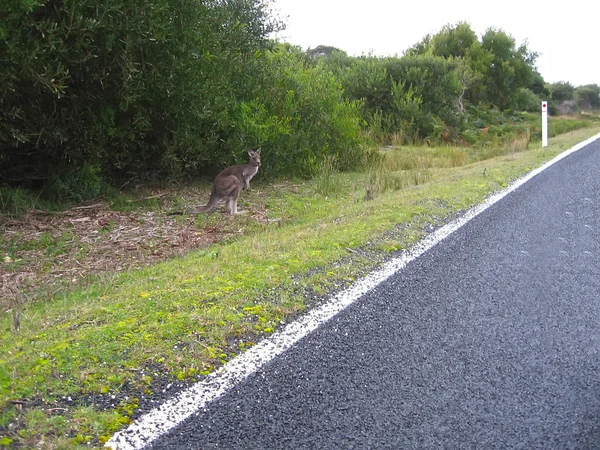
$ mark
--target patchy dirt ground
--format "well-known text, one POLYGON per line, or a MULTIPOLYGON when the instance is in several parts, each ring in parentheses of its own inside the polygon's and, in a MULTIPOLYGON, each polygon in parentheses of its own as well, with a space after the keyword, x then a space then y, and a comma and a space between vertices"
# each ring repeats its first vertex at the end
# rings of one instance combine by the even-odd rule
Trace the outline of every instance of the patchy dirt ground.
MULTIPOLYGON (((76 207, 60 212, 32 211, 21 219, 0 218, 0 307, 6 312, 17 302, 22 305, 41 292, 47 295, 78 283, 91 275, 142 267, 212 244, 234 234, 243 233, 243 227, 237 219, 225 214, 219 214, 213 220, 208 216, 168 216, 168 212, 176 208, 172 192, 161 191, 131 202, 152 200, 156 202, 154 207, 133 208, 130 212, 115 211, 104 201, 76 207)), ((183 195, 186 205, 204 204, 208 195, 204 193, 192 192, 183 195)), ((245 220, 260 221, 265 214, 252 204, 245 220)), ((181 202, 182 195, 180 191, 177 195, 181 202)))

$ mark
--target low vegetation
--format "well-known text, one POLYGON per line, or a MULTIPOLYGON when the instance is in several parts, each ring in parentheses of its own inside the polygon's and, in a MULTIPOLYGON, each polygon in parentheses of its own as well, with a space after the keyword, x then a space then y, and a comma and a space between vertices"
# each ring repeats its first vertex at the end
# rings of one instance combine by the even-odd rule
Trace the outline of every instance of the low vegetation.
MULTIPOLYGON (((253 189, 243 195, 239 208, 249 213, 231 218, 221 214, 173 219, 171 231, 193 228, 195 236, 206 236, 220 229, 218 243, 197 242, 197 249, 179 257, 156 262, 141 260, 123 272, 101 271, 70 286, 49 280, 44 290, 29 290, 30 298, 3 299, 0 338, 0 442, 2 446, 50 448, 98 447, 161 393, 200 379, 330 294, 347 285, 398 252, 409 247, 423 235, 561 151, 600 131, 597 125, 554 137, 543 151, 539 144, 518 136, 498 146, 384 147, 369 171, 340 173, 324 165, 311 181, 296 179, 267 183, 254 180, 253 189)), ((3 238, 3 274, 40 270, 40 281, 54 262, 64 263, 70 247, 81 248, 75 217, 59 236, 40 233, 35 238, 3 238), (26 254, 37 249, 44 253, 48 264, 36 269, 26 254)), ((166 219, 163 213, 178 208, 183 200, 172 190, 116 202, 113 222, 98 222, 98 234, 110 235, 124 229, 118 214, 153 213, 166 219)), ((207 194, 208 185, 202 185, 198 201, 207 194)), ((86 250, 73 257, 85 260, 86 250)))

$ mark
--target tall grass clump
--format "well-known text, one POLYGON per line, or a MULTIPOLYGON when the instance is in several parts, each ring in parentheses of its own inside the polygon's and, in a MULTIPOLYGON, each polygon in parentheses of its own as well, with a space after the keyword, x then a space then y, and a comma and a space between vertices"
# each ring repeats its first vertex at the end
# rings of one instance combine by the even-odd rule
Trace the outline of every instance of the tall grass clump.
POLYGON ((33 209, 46 208, 49 206, 40 200, 39 197, 29 191, 22 188, 11 188, 0 186, 0 211, 7 216, 20 216, 33 209))
POLYGON ((458 167, 466 165, 469 161, 469 156, 466 150, 462 148, 456 147, 452 147, 449 146, 445 147, 440 147, 433 150, 433 156, 436 161, 435 166, 441 168, 447 168, 458 167))
POLYGON ((322 162, 317 169, 315 177, 315 183, 316 191, 321 195, 325 197, 332 195, 336 190, 337 183, 335 181, 335 174, 338 172, 334 158, 328 155, 322 162))
POLYGON ((373 163, 367 173, 366 192, 365 199, 370 200, 387 191, 392 191, 404 189, 408 187, 423 184, 427 182, 431 179, 431 169, 433 166, 433 161, 428 153, 415 149, 401 150, 392 150, 383 154, 383 157, 373 163))
POLYGON ((510 154, 513 155, 516 153, 526 151, 529 147, 531 137, 531 133, 528 127, 524 132, 518 133, 511 137, 507 139, 504 146, 505 154, 506 155, 510 154))

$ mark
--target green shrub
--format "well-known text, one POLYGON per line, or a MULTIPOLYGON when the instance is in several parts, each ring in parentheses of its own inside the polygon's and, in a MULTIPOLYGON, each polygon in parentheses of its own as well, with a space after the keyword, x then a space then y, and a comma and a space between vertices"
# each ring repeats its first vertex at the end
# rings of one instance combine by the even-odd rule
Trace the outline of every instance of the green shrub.
POLYGON ((108 186, 104 183, 101 177, 99 168, 87 165, 81 169, 51 182, 44 190, 44 196, 54 201, 82 203, 97 198, 109 190, 108 186))
POLYGON ((457 101, 464 88, 456 73, 458 61, 427 55, 388 58, 362 57, 333 69, 343 85, 345 96, 350 99, 362 101, 361 114, 367 126, 368 136, 378 143, 388 143, 393 135, 401 135, 403 140, 412 143, 426 138, 437 142, 444 136, 455 135, 454 129, 460 124, 461 118, 456 112, 457 101))
POLYGON ((29 191, 21 188, 9 188, 0 186, 0 210, 4 214, 15 216, 22 215, 27 211, 36 208, 40 203, 39 199, 29 191))
POLYGON ((514 110, 520 111, 533 112, 537 112, 541 111, 541 99, 534 93, 530 90, 526 88, 519 88, 514 98, 512 106, 514 110))
POLYGON ((320 173, 320 167, 325 161, 340 170, 349 170, 361 167, 372 152, 363 149, 359 113, 360 103, 344 99, 341 86, 331 71, 323 64, 311 65, 307 63, 304 53, 291 46, 280 46, 271 51, 266 51, 265 57, 268 69, 262 72, 262 88, 255 91, 255 101, 250 105, 241 106, 241 113, 245 118, 239 122, 240 126, 232 133, 231 141, 238 143, 252 141, 263 146, 264 176, 290 174, 307 177, 320 173), (255 121, 253 117, 261 118, 255 121))
POLYGON ((556 82, 558 83, 553 83, 548 86, 552 96, 552 99, 558 103, 563 101, 572 100, 574 99, 574 95, 575 89, 571 83, 567 82, 556 82))
POLYGON ((592 85, 580 86, 575 89, 575 98, 577 102, 578 107, 583 110, 596 110, 600 109, 600 86, 593 84, 592 85))

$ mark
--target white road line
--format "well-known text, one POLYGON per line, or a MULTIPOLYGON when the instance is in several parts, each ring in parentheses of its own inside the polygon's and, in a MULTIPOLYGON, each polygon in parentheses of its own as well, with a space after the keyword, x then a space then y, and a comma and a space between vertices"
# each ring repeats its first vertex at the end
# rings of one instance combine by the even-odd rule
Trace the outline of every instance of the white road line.
POLYGON ((517 180, 505 189, 491 196, 483 203, 467 211, 464 215, 442 227, 422 240, 409 251, 385 264, 382 268, 371 273, 321 306, 309 312, 270 337, 264 340, 229 362, 202 381, 195 384, 141 417, 125 429, 115 433, 105 446, 117 450, 132 450, 141 449, 232 388, 271 360, 291 347, 297 342, 361 297, 430 249, 475 217, 544 170, 572 153, 577 151, 600 138, 599 134, 560 154, 552 160, 517 180))

